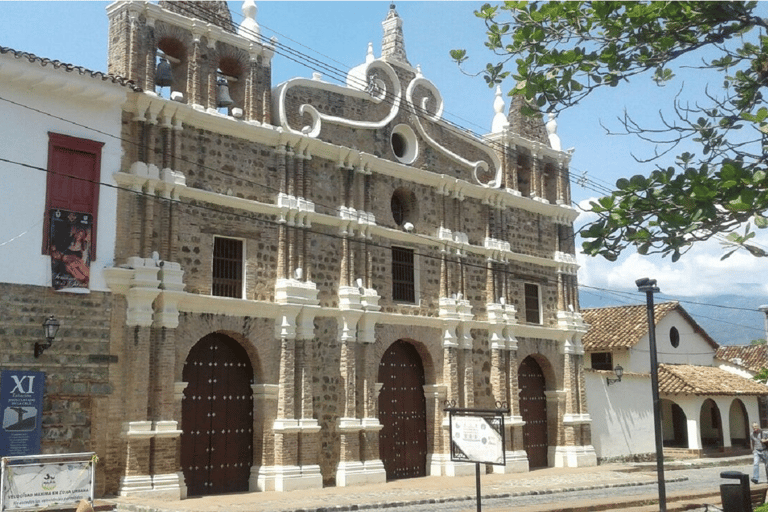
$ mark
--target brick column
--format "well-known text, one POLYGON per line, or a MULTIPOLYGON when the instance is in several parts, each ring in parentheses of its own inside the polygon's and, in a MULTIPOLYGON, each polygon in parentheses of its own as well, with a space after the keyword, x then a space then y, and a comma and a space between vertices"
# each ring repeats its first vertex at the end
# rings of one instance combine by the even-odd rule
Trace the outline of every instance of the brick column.
MULTIPOLYGON (((276 468, 285 467, 296 467, 298 462, 298 432, 294 427, 296 422, 291 420, 295 420, 295 399, 296 395, 295 384, 295 340, 283 338, 281 342, 279 373, 279 384, 277 402, 277 414, 274 437, 275 442, 274 455, 274 464, 276 468)), ((277 490, 284 490, 281 485, 284 474, 279 476, 276 482, 277 490)))
POLYGON ((519 190, 518 174, 518 156, 517 147, 511 144, 507 149, 507 177, 505 178, 506 186, 509 189, 517 191, 519 190))
POLYGON ((339 430, 340 440, 340 467, 360 462, 360 446, 359 446, 361 426, 357 416, 356 378, 355 350, 356 344, 353 340, 343 339, 341 343, 340 364, 340 377, 343 384, 344 399, 343 416, 340 420, 339 430))
POLYGON ((474 367, 472 357, 472 348, 467 348, 462 350, 463 354, 463 387, 464 395, 463 399, 464 407, 469 408, 473 408, 475 405, 474 388, 474 367))
MULTIPOLYGON (((303 423, 317 423, 314 419, 311 364, 313 360, 311 352, 312 346, 312 340, 299 340, 296 344, 297 369, 299 373, 298 380, 300 387, 300 395, 301 399, 300 406, 300 418, 303 423)), ((299 465, 303 467, 310 466, 318 466, 320 453, 318 434, 312 428, 299 433, 300 450, 299 455, 299 465)))
POLYGON ((187 88, 188 96, 188 102, 192 105, 204 106, 203 83, 201 58, 202 54, 201 45, 201 40, 202 34, 197 31, 193 31, 193 37, 192 50, 188 60, 187 88))
POLYGON ((539 175, 540 171, 539 167, 538 156, 535 152, 532 152, 530 156, 530 168, 529 191, 529 196, 532 198, 540 197, 538 189, 539 181, 539 175))
POLYGON ((145 50, 144 58, 143 75, 144 89, 150 91, 155 91, 156 55, 157 57, 157 43, 154 36, 154 20, 147 19, 148 30, 142 35, 143 43, 145 50))
POLYGON ((152 492, 152 485, 150 459, 150 445, 153 434, 151 421, 147 416, 149 397, 150 368, 149 363, 151 348, 151 335, 149 327, 136 325, 125 327, 127 354, 125 354, 126 376, 126 399, 125 421, 122 434, 125 441, 125 467, 120 483, 119 494, 124 496, 152 492))
POLYGON ((427 465, 428 475, 438 476, 443 475, 446 462, 450 460, 450 442, 445 424, 447 417, 444 411, 446 399, 446 387, 442 385, 425 385, 424 389, 427 418, 427 438, 428 444, 427 465))
POLYGON ((276 419, 278 391, 279 386, 272 384, 253 384, 252 388, 254 409, 253 413, 254 423, 253 434, 254 460, 249 481, 249 491, 275 491, 275 437, 272 427, 276 419))
POLYGON ((251 52, 249 55, 249 67, 245 74, 244 109, 244 116, 246 121, 261 121, 258 108, 261 99, 256 97, 260 92, 256 85, 258 80, 257 75, 259 70, 258 53, 251 52))
POLYGON ((494 402, 504 403, 508 401, 507 394, 507 383, 506 370, 505 366, 506 362, 505 354, 501 346, 491 346, 491 388, 493 392, 494 402))
POLYGON ((556 204, 563 204, 565 197, 565 189, 564 170, 562 160, 557 162, 555 182, 556 184, 556 204))

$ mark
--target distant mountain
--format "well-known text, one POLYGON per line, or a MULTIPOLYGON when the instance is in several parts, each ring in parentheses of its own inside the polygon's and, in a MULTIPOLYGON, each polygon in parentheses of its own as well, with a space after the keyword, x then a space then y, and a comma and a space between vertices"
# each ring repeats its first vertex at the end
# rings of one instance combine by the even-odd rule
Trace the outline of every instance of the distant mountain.
MULTIPOLYGON (((718 343, 722 345, 741 345, 748 344, 757 339, 765 339, 765 315, 757 309, 760 305, 768 303, 768 298, 761 296, 746 296, 726 295, 696 298, 685 298, 673 299, 663 295, 654 297, 656 302, 663 302, 676 299, 683 307, 706 332, 718 343)), ((580 294, 580 303, 582 308, 605 307, 645 303, 645 296, 638 293, 636 301, 632 302, 612 296, 603 295, 592 292, 585 293, 583 290, 580 294)))

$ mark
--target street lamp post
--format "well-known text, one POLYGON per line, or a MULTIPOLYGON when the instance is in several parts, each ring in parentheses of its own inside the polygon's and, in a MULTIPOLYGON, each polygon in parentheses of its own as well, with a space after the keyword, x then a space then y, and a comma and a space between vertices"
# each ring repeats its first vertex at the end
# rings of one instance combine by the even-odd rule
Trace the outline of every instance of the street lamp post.
POLYGON ((765 316, 764 321, 764 326, 766 343, 768 343, 768 305, 761 305, 758 309, 762 312, 763 312, 765 316))
POLYGON ((663 443, 658 378, 658 368, 655 329, 654 310, 654 301, 653 294, 660 292, 655 279, 642 278, 635 281, 639 291, 646 293, 646 300, 648 323, 650 358, 650 365, 653 405, 656 450, 659 505, 660 512, 666 512, 666 498, 664 474, 663 443))

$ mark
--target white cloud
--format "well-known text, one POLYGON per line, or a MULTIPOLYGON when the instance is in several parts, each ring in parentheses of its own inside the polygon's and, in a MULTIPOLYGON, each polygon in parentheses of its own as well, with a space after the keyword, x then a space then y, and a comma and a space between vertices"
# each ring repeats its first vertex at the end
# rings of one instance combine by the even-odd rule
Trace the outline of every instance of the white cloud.
MULTIPOLYGON (((655 278, 663 294, 684 298, 730 294, 737 295, 768 295, 768 283, 765 277, 768 269, 768 258, 755 257, 744 250, 737 251, 726 260, 720 260, 726 251, 718 241, 699 242, 677 262, 673 263, 669 257, 663 258, 657 255, 641 256, 630 249, 615 262, 610 262, 601 257, 589 257, 582 254, 576 256, 580 266, 579 275, 580 284, 602 289, 624 291, 636 291, 635 280, 644 277, 655 278)), ((753 243, 763 248, 768 248, 768 230, 757 230, 753 243)), ((576 221, 577 227, 594 218, 594 214, 582 213, 576 221)), ((587 201, 582 201, 581 206, 589 205, 587 201)), ((577 239, 577 253, 581 242, 577 239)))

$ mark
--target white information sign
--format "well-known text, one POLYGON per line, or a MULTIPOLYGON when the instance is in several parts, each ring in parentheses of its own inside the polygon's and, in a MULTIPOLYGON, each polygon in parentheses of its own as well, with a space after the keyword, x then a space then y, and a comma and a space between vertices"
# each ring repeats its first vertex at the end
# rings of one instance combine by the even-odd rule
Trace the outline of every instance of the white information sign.
POLYGON ((76 504, 82 500, 93 501, 93 460, 62 462, 50 462, 10 464, 4 458, 2 466, 2 481, 0 485, 2 491, 0 511, 13 510, 39 509, 55 505, 68 504, 76 504))
POLYGON ((484 417, 455 415, 452 419, 452 441, 456 446, 466 457, 468 461, 493 464, 504 464, 504 449, 502 436, 484 417))

